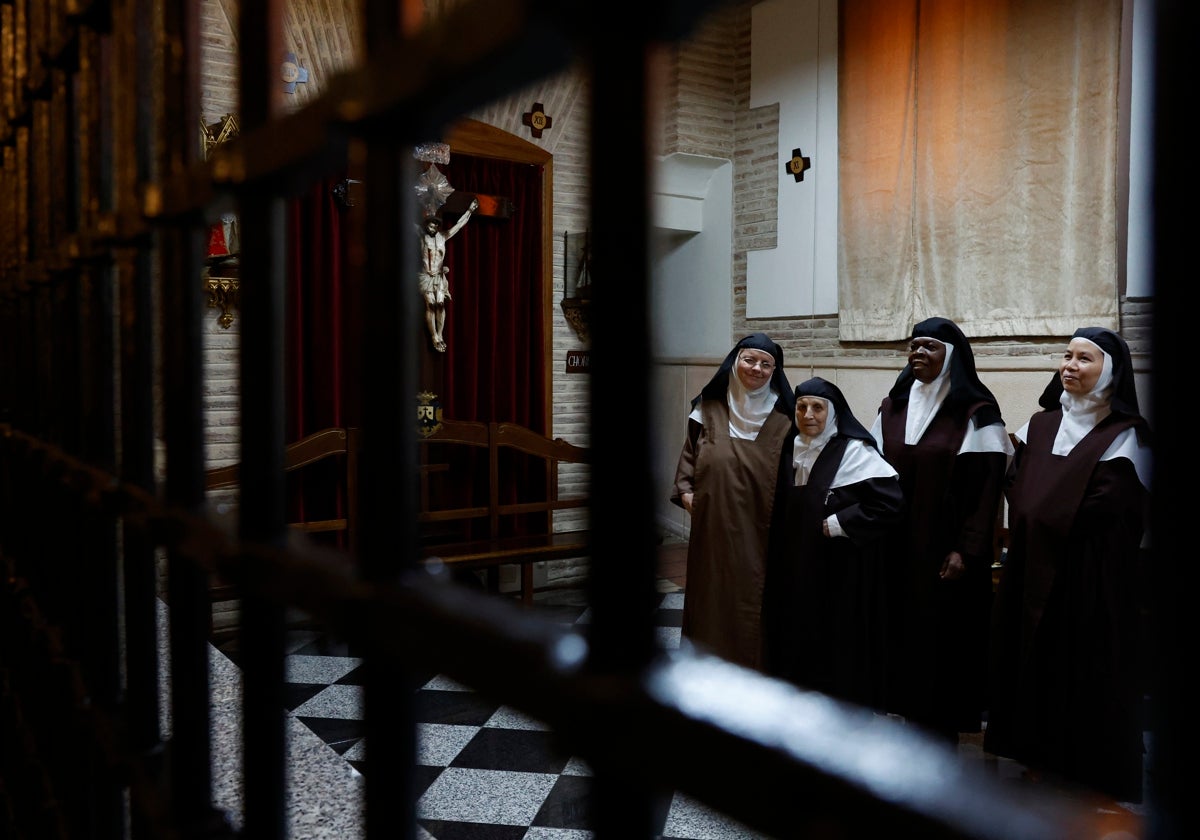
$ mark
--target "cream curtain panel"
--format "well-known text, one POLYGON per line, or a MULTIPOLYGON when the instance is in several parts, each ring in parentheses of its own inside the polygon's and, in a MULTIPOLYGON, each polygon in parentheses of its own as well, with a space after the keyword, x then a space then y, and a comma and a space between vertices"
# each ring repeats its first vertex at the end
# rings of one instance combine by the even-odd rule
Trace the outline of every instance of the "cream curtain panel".
POLYGON ((1117 155, 1121 1, 1111 0, 842 0, 839 62, 839 138, 840 160, 838 274, 840 339, 854 341, 906 339, 913 323, 934 315, 954 319, 969 336, 1064 336, 1085 325, 1118 328, 1117 213, 1117 155))

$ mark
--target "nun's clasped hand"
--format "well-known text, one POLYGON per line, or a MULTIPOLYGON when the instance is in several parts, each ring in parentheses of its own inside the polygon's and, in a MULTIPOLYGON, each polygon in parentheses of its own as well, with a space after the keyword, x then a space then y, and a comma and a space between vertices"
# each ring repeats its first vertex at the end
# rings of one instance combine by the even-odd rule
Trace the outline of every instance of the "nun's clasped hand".
POLYGON ((939 573, 939 578, 945 580, 955 580, 960 578, 965 571, 965 565, 961 553, 956 551, 952 551, 947 554, 939 573))

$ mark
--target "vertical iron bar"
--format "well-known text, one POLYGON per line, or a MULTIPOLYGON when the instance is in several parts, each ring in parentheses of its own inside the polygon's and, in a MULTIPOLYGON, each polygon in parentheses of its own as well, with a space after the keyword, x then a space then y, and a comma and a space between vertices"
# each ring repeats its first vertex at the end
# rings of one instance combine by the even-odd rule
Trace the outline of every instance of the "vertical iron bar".
POLYGON ((1192 156, 1188 102, 1194 98, 1190 69, 1194 64, 1195 5, 1177 0, 1157 0, 1148 4, 1155 49, 1152 87, 1154 92, 1151 165, 1153 184, 1152 218, 1153 244, 1152 417, 1155 453, 1153 473, 1149 578, 1152 614, 1151 748, 1146 797, 1152 807, 1148 818, 1149 840, 1178 840, 1199 836, 1200 826, 1188 767, 1194 758, 1196 735, 1189 668, 1180 666, 1195 657, 1197 630, 1193 619, 1197 581, 1196 566, 1179 552, 1188 543, 1193 512, 1189 494, 1181 491, 1195 474, 1197 454, 1190 442, 1190 410, 1185 403, 1189 389, 1180 385, 1188 379, 1192 365, 1189 351, 1194 307, 1193 300, 1195 215, 1192 185, 1181 176, 1192 156))
MULTIPOLYGON (((412 189, 416 172, 412 156, 390 135, 375 131, 366 138, 366 259, 364 277, 364 350, 362 354, 382 381, 394 383, 394 387, 363 389, 359 508, 361 574, 365 580, 383 585, 394 583, 400 571, 416 564, 416 438, 417 348, 420 298, 416 283, 416 223, 412 189)), ((397 660, 369 650, 365 661, 364 708, 367 751, 374 757, 366 782, 366 832, 367 838, 416 837, 416 739, 415 684, 397 660)), ((396 49, 406 21, 400 15, 408 12, 395 0, 365 0, 366 57, 369 62, 396 49)))
MULTIPOLYGON (((68 362, 78 376, 75 407, 71 408, 80 458, 111 475, 116 473, 113 271, 107 254, 83 253, 72 267, 59 270, 61 291, 77 324, 69 332, 77 338, 68 362)), ((122 691, 117 549, 115 520, 92 502, 80 501, 77 530, 80 586, 78 639, 84 673, 96 707, 109 717, 118 714, 122 691)), ((96 29, 96 36, 80 40, 86 55, 79 56, 81 67, 87 67, 93 76, 79 105, 88 116, 73 139, 90 168, 78 184, 74 198, 79 208, 70 214, 81 228, 80 233, 99 242, 99 235, 109 232, 97 212, 111 207, 112 181, 106 172, 113 166, 112 121, 113 58, 109 18, 93 18, 87 30, 96 29)), ((89 753, 85 778, 89 795, 87 823, 91 837, 116 839, 125 835, 123 782, 111 772, 101 751, 96 747, 89 753)), ((47 189, 66 205, 65 185, 75 150, 68 151, 64 142, 61 160, 57 154, 51 164, 52 178, 65 184, 59 197, 60 186, 47 189)), ((66 214, 52 205, 50 222, 60 235, 65 232, 66 214)), ((70 122, 60 116, 52 122, 61 131, 69 130, 70 122)))
MULTIPOLYGON (((67 260, 61 173, 66 156, 65 93, 61 72, 48 64, 48 4, 30 10, 30 82, 26 92, 31 101, 33 159, 31 212, 37 241, 37 275, 50 297, 49 321, 55 354, 52 418, 67 449, 81 459, 104 468, 103 433, 113 426, 103 418, 103 384, 95 380, 103 360, 83 354, 81 348, 95 342, 103 353, 103 318, 87 323, 88 309, 102 302, 90 297, 99 287, 89 282, 94 266, 82 267, 67 260)), ((51 567, 59 580, 58 592, 64 596, 57 605, 64 649, 75 662, 90 693, 89 701, 102 711, 112 710, 115 700, 116 637, 112 542, 104 539, 102 518, 95 515, 84 495, 63 486, 58 508, 73 525, 51 567)), ((119 831, 116 788, 111 774, 99 772, 102 760, 96 743, 78 736, 63 741, 56 753, 54 774, 66 822, 75 831, 104 840, 119 831)), ((81 138, 84 143, 96 143, 95 135, 81 138)))
MULTIPOLYGON (((618 51, 597 41, 591 54, 593 87, 592 135, 590 144, 591 200, 590 217, 594 284, 590 405, 594 407, 627 404, 653 406, 648 379, 631 384, 628 373, 630 347, 649 347, 648 290, 649 175, 645 133, 647 124, 647 45, 638 42, 618 51)), ((592 474, 592 561, 588 573, 592 608, 590 668, 603 673, 636 673, 649 663, 654 654, 654 552, 652 455, 648 419, 631 429, 594 421, 591 425, 594 454, 592 474)), ((597 838, 648 838, 654 835, 651 792, 608 768, 598 767, 594 780, 593 820, 597 838)))
MULTIPOLYGON (((0 422, 14 423, 18 419, 16 409, 18 403, 20 344, 21 329, 17 315, 15 239, 16 232, 14 224, 0 225, 0 349, 8 363, 0 366, 0 422)), ((13 220, 14 183, 13 170, 15 162, 12 146, 4 144, 0 146, 0 219, 13 220)), ((7 48, 3 43, 4 36, 0 34, 0 66, 6 63, 7 48)), ((0 6, 0 30, 4 29, 7 9, 0 6)), ((0 69, 0 86, 5 74, 0 69)))
POLYGON ((29 140, 29 129, 27 125, 17 125, 15 134, 17 227, 18 231, 18 292, 22 304, 21 320, 24 325, 25 351, 23 368, 26 372, 23 398, 27 403, 26 417, 32 433, 45 435, 50 431, 47 416, 48 397, 46 391, 50 360, 48 353, 39 352, 41 345, 38 340, 41 326, 41 299, 30 278, 30 255, 34 249, 29 210, 30 173, 29 140))
MULTIPOLYGON (((405 164, 393 139, 372 137, 368 142, 368 158, 365 178, 368 252, 365 286, 364 355, 382 381, 395 382, 395 388, 364 388, 359 506, 361 572, 365 580, 381 584, 394 583, 401 568, 413 564, 416 552, 415 529, 415 420, 417 315, 412 302, 419 300, 414 283, 407 282, 406 266, 416 266, 415 254, 397 230, 410 231, 415 220, 402 185, 412 183, 413 167, 405 164), (395 475, 413 480, 396 481, 395 475)), ((365 661, 364 703, 367 750, 374 758, 366 782, 367 837, 414 837, 416 822, 415 766, 416 758, 415 688, 409 684, 401 662, 370 650, 365 661)))
MULTIPOLYGON (((202 368, 200 328, 202 309, 200 274, 203 240, 198 218, 172 219, 162 235, 161 264, 161 308, 163 423, 167 462, 165 495, 168 505, 201 516, 204 502, 204 442, 201 392, 202 368)), ((213 822, 208 653, 208 634, 211 617, 206 574, 179 546, 172 546, 168 555, 168 585, 172 727, 169 762, 174 818, 185 832, 200 832, 213 822)), ((195 126, 199 109, 199 0, 184 0, 164 5, 163 33, 165 58, 161 133, 166 161, 163 178, 180 178, 200 157, 195 126)))
MULTIPOLYGON (((282 545, 285 539, 283 346, 284 276, 284 204, 276 186, 256 184, 239 195, 241 238, 241 451, 240 536, 244 544, 282 545)), ((247 586, 242 594, 240 642, 244 657, 243 684, 245 823, 247 835, 264 840, 282 840, 286 832, 285 702, 284 695, 284 608, 247 586)), ((241 5, 238 28, 240 112, 243 131, 251 132, 269 122, 281 93, 278 69, 282 56, 282 3, 278 0, 241 5)))
MULTIPOLYGON (((120 604, 116 521, 94 498, 81 502, 80 557, 84 564, 79 578, 83 592, 80 600, 81 638, 91 702, 106 715, 114 719, 119 715, 121 697, 120 604)), ((108 264, 89 266, 83 273, 92 275, 89 290, 93 340, 84 369, 86 378, 92 380, 94 412, 89 436, 94 439, 91 449, 84 457, 88 464, 111 475, 116 474, 114 421, 115 402, 113 266, 108 264)), ((124 837, 123 780, 113 773, 99 745, 93 744, 89 769, 92 835, 97 840, 124 837)))
MULTIPOLYGON (((83 410, 79 412, 81 454, 85 461, 110 474, 116 473, 115 424, 115 359, 113 272, 108 254, 84 261, 63 275, 69 291, 81 299, 80 312, 83 320, 75 334, 82 336, 73 367, 80 372, 83 410)), ((82 599, 86 646, 91 648, 89 682, 97 693, 97 702, 109 712, 114 712, 121 688, 117 679, 120 669, 115 524, 108 516, 89 511, 87 519, 89 526, 87 537, 89 569, 84 570, 86 596, 82 599)), ((79 137, 81 143, 97 148, 98 191, 80 193, 86 201, 95 200, 101 209, 112 207, 112 178, 105 174, 114 166, 112 134, 113 85, 109 84, 96 105, 101 117, 93 131, 79 137)), ((114 80, 110 33, 103 33, 100 71, 102 81, 114 80)), ((67 168, 65 159, 52 164, 53 179, 60 180, 67 168)))
MULTIPOLYGON (((154 450, 153 298, 151 291, 153 260, 151 240, 145 235, 138 243, 126 242, 116 255, 119 288, 120 344, 121 481, 155 495, 154 450)), ((157 778, 163 760, 158 704, 158 655, 156 545, 144 525, 124 520, 122 532, 126 681, 123 719, 132 755, 144 762, 148 777, 157 778)), ((113 87, 124 93, 117 100, 117 149, 122 153, 116 179, 118 229, 126 231, 141 220, 140 188, 155 178, 154 81, 162 70, 156 61, 155 36, 161 23, 154 0, 122 0, 114 12, 114 30, 121 41, 119 83, 113 87)), ((142 840, 152 833, 137 802, 130 813, 130 840, 142 840)))
MULTIPOLYGON (((154 261, 150 238, 144 238, 139 247, 126 247, 119 251, 121 379, 121 480, 150 494, 155 494, 154 451, 154 338, 151 327, 154 310, 151 292, 154 261)), ((152 84, 160 71, 154 60, 155 19, 152 0, 125 0, 113 28, 125 38, 119 53, 125 63, 116 90, 137 92, 132 101, 126 96, 115 96, 120 134, 118 146, 131 151, 123 160, 117 177, 118 216, 122 227, 134 225, 140 216, 139 189, 155 178, 154 153, 156 146, 152 84)), ((144 527, 124 526, 126 668, 127 672, 126 721, 133 749, 145 755, 162 749, 158 726, 158 664, 155 545, 144 527)))
MULTIPOLYGON (((284 226, 283 202, 273 195, 245 195, 240 203, 242 240, 241 352, 242 436, 240 515, 240 536, 244 544, 284 545, 282 379, 283 244, 284 226)), ((242 596, 240 638, 244 659, 244 728, 247 831, 254 837, 280 838, 284 837, 285 767, 283 668, 284 640, 284 608, 251 588, 247 587, 242 596)))
POLYGON ((63 409, 70 394, 77 394, 78 383, 68 363, 75 338, 74 330, 66 340, 55 341, 55 314, 66 308, 56 287, 48 282, 46 274, 46 233, 42 191, 45 181, 45 126, 40 102, 31 98, 27 89, 22 91, 28 123, 22 130, 26 141, 27 176, 25 193, 28 246, 25 275, 38 306, 39 348, 43 362, 43 379, 38 384, 40 393, 39 402, 47 437, 74 454, 79 452, 76 431, 76 414, 63 409))
POLYGON ((0 119, 0 193, 0 214, 8 222, 0 227, 0 272, 4 273, 0 286, 0 327, 5 355, 10 363, 0 367, 0 421, 16 423, 21 419, 20 410, 21 375, 20 370, 22 326, 19 319, 16 280, 19 269, 17 253, 17 186, 13 120, 15 113, 13 86, 15 40, 14 35, 14 8, 9 4, 0 4, 0 119))

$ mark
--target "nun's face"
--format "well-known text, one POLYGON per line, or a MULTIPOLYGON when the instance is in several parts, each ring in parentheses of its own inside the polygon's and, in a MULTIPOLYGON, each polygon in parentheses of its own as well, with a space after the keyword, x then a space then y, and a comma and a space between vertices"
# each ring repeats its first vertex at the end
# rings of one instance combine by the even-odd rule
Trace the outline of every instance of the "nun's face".
POLYGON ((939 340, 929 337, 920 336, 912 339, 908 349, 908 360, 916 379, 924 383, 932 382, 941 373, 946 357, 946 349, 944 344, 939 340))
POLYGON ((739 353, 736 369, 737 376, 745 388, 752 391, 762 387, 770 380, 773 374, 775 363, 772 354, 752 348, 743 348, 739 353))
POLYGON ((1065 391, 1076 396, 1082 396, 1091 392, 1097 383, 1103 371, 1103 353, 1096 345, 1087 339, 1072 338, 1060 363, 1060 379, 1065 391))
POLYGON ((807 438, 813 438, 821 434, 825 428, 828 416, 828 404, 823 398, 811 396, 804 396, 797 399, 796 406, 796 424, 800 434, 807 438))

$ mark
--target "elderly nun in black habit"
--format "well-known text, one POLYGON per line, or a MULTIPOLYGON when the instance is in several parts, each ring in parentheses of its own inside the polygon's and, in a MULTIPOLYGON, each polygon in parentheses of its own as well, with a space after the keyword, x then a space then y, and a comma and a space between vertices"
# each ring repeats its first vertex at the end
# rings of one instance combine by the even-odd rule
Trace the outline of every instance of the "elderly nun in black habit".
POLYGON ((1142 801, 1143 757, 1141 640, 1141 549, 1147 521, 1151 465, 1150 430, 1139 409, 1130 352, 1123 338, 1108 329, 1090 327, 1077 330, 1039 402, 1043 409, 1015 434, 1019 442, 1008 479, 1010 547, 998 586, 993 618, 992 695, 984 746, 988 752, 1009 757, 1068 784, 1081 785, 1120 801, 1142 801))
POLYGON ((838 698, 882 710, 885 643, 884 565, 890 560, 881 539, 901 516, 902 496, 897 472, 878 452, 873 437, 854 416, 839 388, 822 378, 814 376, 795 389, 797 434, 793 448, 794 481, 787 496, 785 538, 768 571, 766 625, 769 673, 838 698))
POLYGON ((905 517, 892 539, 889 596, 888 710, 955 744, 960 732, 980 732, 984 708, 995 527, 1007 465, 1013 450, 996 398, 977 376, 971 344, 955 322, 935 316, 914 324, 908 348, 908 361, 881 405, 872 432, 885 458, 898 470, 905 503, 905 517))
POLYGON ((777 535, 784 497, 792 481, 793 393, 785 374, 782 348, 762 332, 742 338, 726 357, 716 374, 694 399, 678 464, 671 501, 692 514, 682 632, 685 640, 740 665, 762 670, 762 605, 768 553, 777 535))

